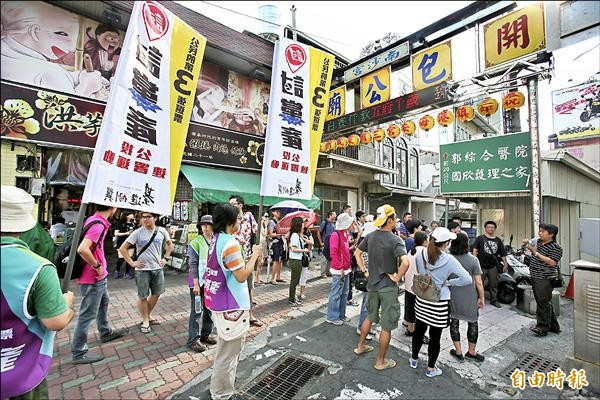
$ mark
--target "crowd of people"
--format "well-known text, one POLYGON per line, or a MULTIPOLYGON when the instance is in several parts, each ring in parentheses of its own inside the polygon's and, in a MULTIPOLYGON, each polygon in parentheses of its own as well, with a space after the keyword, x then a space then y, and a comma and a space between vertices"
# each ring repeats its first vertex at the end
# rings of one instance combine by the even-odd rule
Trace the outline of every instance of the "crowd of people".
MULTIPOLYGON (((355 288, 363 293, 357 332, 360 336, 354 353, 362 356, 375 348, 367 343, 376 337, 375 323, 380 327, 379 348, 373 368, 383 370, 396 366, 396 360, 386 357, 393 329, 397 329, 402 315, 399 298, 404 293, 404 335, 412 337, 412 353, 408 361, 411 368, 418 368, 420 347, 428 345, 426 377, 440 376, 443 371, 436 365, 443 330, 449 326, 454 349, 449 353, 459 361, 470 359, 480 362, 485 358, 476 351, 478 335, 478 312, 485 304, 483 279, 487 278, 491 287, 500 271, 507 268, 504 246, 495 233, 496 223, 489 221, 484 224, 485 233, 477 238, 472 250, 459 222, 451 221, 446 228, 434 221, 428 226, 406 213, 399 219, 393 206, 383 204, 373 216, 346 206, 339 212, 330 211, 317 229, 310 231, 305 217, 292 218, 290 232, 282 233, 276 228, 283 215, 277 208, 257 222, 251 212, 244 212, 244 199, 233 194, 228 203, 216 205, 211 215, 202 215, 198 221, 198 236, 188 244, 190 310, 187 344, 191 351, 202 352, 209 346, 217 345, 209 391, 213 399, 227 399, 233 394, 237 366, 248 328, 264 324, 255 316, 253 291, 256 284, 286 284, 280 275, 285 261, 290 269, 288 305, 299 308, 306 297, 308 272, 315 245, 327 257, 320 272, 324 278, 331 277, 326 321, 335 327, 351 321, 346 314, 347 306, 360 306, 352 297, 355 288), (459 330, 460 320, 467 323, 468 349, 462 349, 459 330), (270 276, 263 281, 262 268, 268 257, 272 265, 270 276), (403 280, 404 291, 398 289, 403 280)), ((64 329, 75 316, 73 292, 62 293, 56 269, 50 261, 39 256, 23 238, 37 224, 31 215, 35 201, 29 194, 15 187, 2 186, 2 265, 2 398, 27 394, 47 398, 46 377, 50 369, 55 332, 64 329)), ((149 212, 140 212, 141 226, 137 226, 134 212, 124 210, 114 232, 118 256, 113 277, 135 278, 140 333, 149 334, 158 321, 151 315, 165 289, 164 268, 174 248, 170 232, 157 224, 160 216, 149 212)), ((81 302, 71 344, 72 364, 86 364, 102 360, 103 356, 89 352, 87 342, 90 325, 96 319, 101 342, 105 343, 128 335, 128 329, 114 329, 109 322, 108 271, 104 244, 117 208, 95 204, 95 213, 86 219, 77 252, 85 264, 78 282, 81 302)), ((538 239, 522 241, 532 253, 531 272, 537 307, 537 325, 531 329, 538 336, 561 332, 552 307, 552 280, 556 275, 563 249, 556 242, 557 226, 541 224, 538 239)), ((492 287, 489 302, 499 307, 492 287)))

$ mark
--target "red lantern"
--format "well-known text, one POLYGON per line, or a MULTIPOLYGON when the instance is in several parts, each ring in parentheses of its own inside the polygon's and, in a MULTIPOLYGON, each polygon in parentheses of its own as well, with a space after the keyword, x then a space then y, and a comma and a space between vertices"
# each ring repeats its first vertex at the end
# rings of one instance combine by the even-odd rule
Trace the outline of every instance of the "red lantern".
POLYGON ((474 116, 475 116, 475 112, 473 107, 469 105, 465 105, 458 108, 456 112, 457 112, 456 118, 460 121, 463 122, 467 122, 473 120, 474 116))
POLYGON ((408 136, 409 136, 413 135, 416 131, 416 126, 414 122, 412 121, 407 121, 402 124, 402 133, 408 136))
POLYGON ((382 142, 385 138, 385 131, 381 128, 377 128, 373 133, 373 139, 378 142, 382 142))
POLYGON ((326 142, 321 142, 320 145, 320 152, 327 152, 328 150, 328 146, 326 142))
POLYGON ((348 147, 348 143, 349 143, 347 138, 343 136, 337 139, 337 147, 340 148, 344 149, 344 148, 348 147))
POLYGON ((387 129, 387 136, 392 139, 398 138, 397 137, 400 135, 401 131, 397 124, 391 124, 387 129))
POLYGON ((349 146, 354 147, 359 145, 361 141, 361 139, 359 135, 355 134, 351 134, 348 138, 348 142, 349 146))
POLYGON ((334 139, 329 139, 327 143, 329 152, 330 151, 333 151, 337 149, 337 141, 334 139))
POLYGON ((517 109, 521 107, 525 104, 525 97, 523 93, 516 91, 518 92, 510 92, 505 96, 503 97, 502 104, 505 110, 517 109))
POLYGON ((448 110, 444 110, 437 115, 437 120, 438 124, 444 127, 445 127, 453 123, 454 119, 452 112, 448 110))
POLYGON ((372 132, 367 131, 363 131, 360 136, 360 140, 361 144, 370 144, 372 141, 373 137, 371 133, 372 132))
POLYGON ((429 115, 424 115, 426 116, 421 117, 419 121, 419 125, 422 130, 428 131, 434 127, 435 123, 433 117, 429 115))
POLYGON ((488 97, 487 97, 478 104, 477 108, 479 113, 484 116, 488 117, 494 114, 498 109, 498 103, 495 99, 488 97))

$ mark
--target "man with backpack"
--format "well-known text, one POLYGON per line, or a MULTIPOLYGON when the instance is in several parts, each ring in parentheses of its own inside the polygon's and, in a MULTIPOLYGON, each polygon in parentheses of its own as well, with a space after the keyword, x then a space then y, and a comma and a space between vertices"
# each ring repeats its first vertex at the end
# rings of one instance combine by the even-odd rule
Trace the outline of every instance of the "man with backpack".
POLYGON ((109 298, 107 286, 107 264, 104 249, 104 240, 111 224, 108 219, 114 215, 118 208, 102 205, 96 205, 96 213, 85 220, 83 238, 76 251, 85 263, 79 279, 82 300, 71 347, 73 364, 88 364, 102 360, 104 356, 100 354, 93 354, 88 352, 87 340, 88 328, 95 319, 99 331, 101 342, 105 343, 119 338, 128 333, 128 329, 111 329, 108 320, 108 312, 109 298))
POLYGON ((125 259, 135 270, 135 278, 138 294, 138 310, 142 318, 139 331, 146 334, 152 331, 150 325, 159 325, 158 321, 151 318, 151 314, 156 305, 161 294, 165 292, 164 283, 164 273, 163 268, 166 264, 174 248, 173 243, 166 229, 155 225, 159 215, 148 212, 141 212, 142 227, 134 231, 125 241, 119 249, 125 259), (137 259, 134 261, 129 254, 128 250, 131 245, 136 246, 137 259), (165 250, 163 256, 163 246, 165 250))
POLYGON ((337 216, 335 211, 331 210, 327 214, 327 219, 321 222, 319 230, 321 239, 322 240, 321 245, 323 249, 323 253, 326 259, 326 263, 321 263, 321 277, 331 277, 330 266, 331 258, 329 252, 329 238, 335 230, 335 223, 337 216))

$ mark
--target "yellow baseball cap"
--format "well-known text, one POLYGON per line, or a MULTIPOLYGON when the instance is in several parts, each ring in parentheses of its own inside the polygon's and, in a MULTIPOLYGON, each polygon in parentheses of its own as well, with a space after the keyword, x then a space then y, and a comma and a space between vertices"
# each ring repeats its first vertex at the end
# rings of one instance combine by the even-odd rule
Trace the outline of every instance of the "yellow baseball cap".
POLYGON ((387 204, 384 205, 379 207, 376 212, 376 218, 374 221, 374 225, 378 227, 379 227, 383 226, 388 218, 395 215, 395 209, 391 206, 387 204))

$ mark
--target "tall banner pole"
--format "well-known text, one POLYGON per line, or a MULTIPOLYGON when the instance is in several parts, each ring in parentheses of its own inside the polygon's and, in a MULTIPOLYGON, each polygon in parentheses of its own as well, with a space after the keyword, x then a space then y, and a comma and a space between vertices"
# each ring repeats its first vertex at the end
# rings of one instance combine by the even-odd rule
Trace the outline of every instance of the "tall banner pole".
POLYGON ((81 203, 78 215, 76 224, 71 243, 72 243, 69 254, 67 266, 65 271, 65 275, 62 282, 61 287, 63 293, 66 293, 69 289, 69 285, 76 255, 79 241, 80 241, 82 229, 86 213, 88 203, 81 203))

